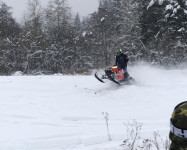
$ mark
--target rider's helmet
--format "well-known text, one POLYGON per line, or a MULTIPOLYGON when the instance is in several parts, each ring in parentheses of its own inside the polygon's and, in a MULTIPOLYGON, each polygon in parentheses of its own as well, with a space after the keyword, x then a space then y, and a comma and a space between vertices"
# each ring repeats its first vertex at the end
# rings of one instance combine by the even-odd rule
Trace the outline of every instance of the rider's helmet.
POLYGON ((118 49, 117 51, 117 55, 120 55, 122 53, 122 49, 118 49))
POLYGON ((184 149, 186 150, 187 148, 187 101, 186 101, 177 105, 174 110, 170 121, 170 134, 169 136, 172 143, 171 142, 170 150, 175 150, 184 149))

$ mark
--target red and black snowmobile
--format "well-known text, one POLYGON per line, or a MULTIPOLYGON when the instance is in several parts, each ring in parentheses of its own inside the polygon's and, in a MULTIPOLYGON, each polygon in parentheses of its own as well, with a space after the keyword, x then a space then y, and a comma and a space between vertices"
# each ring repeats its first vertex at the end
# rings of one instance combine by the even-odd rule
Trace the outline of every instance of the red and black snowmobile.
POLYGON ((107 79, 114 82, 114 83, 118 84, 122 84, 131 82, 135 82, 135 80, 131 77, 130 77, 128 73, 125 73, 125 75, 123 69, 118 68, 120 67, 114 66, 109 68, 103 71, 105 72, 105 73, 101 75, 98 75, 97 71, 95 74, 95 76, 100 82, 105 83, 104 80, 107 79))

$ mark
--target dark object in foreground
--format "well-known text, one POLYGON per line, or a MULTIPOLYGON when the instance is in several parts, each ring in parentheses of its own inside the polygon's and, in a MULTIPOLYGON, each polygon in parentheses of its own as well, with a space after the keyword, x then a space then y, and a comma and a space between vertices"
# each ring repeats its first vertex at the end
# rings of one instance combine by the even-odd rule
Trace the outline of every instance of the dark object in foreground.
POLYGON ((170 132, 169 137, 171 141, 171 143, 170 150, 187 150, 187 101, 186 101, 177 105, 174 110, 172 116, 170 120, 170 132))
POLYGON ((114 66, 105 70, 104 71, 104 72, 100 77, 96 71, 95 76, 100 82, 105 83, 104 80, 109 80, 115 83, 120 85, 121 84, 129 83, 131 82, 135 82, 135 78, 134 80, 133 78, 129 76, 128 72, 124 73, 123 69, 118 68, 117 66, 114 66))

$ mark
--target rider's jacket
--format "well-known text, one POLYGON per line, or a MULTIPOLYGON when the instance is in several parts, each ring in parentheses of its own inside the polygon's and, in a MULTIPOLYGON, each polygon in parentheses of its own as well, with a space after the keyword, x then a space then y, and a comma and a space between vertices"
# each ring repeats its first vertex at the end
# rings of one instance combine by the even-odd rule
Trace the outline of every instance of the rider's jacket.
POLYGON ((114 64, 121 68, 126 68, 127 66, 128 60, 129 62, 128 56, 122 53, 121 54, 116 56, 116 64, 114 64))

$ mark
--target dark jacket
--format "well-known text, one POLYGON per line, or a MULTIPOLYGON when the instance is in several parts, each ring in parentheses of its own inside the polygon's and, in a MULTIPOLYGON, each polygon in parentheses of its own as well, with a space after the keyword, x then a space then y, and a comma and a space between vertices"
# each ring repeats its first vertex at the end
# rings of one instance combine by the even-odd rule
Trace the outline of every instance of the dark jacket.
POLYGON ((129 60, 127 55, 126 55, 122 53, 121 54, 116 56, 116 64, 114 65, 116 65, 121 68, 122 68, 122 69, 127 67, 127 64, 129 60))

